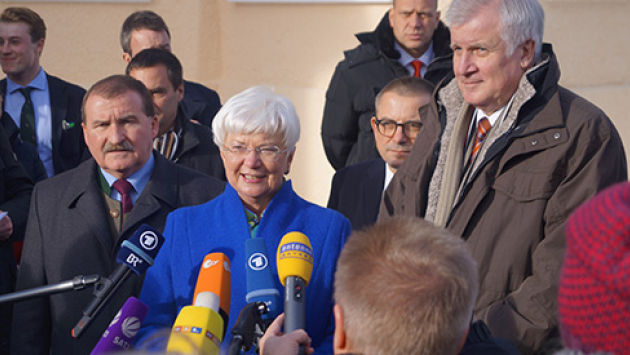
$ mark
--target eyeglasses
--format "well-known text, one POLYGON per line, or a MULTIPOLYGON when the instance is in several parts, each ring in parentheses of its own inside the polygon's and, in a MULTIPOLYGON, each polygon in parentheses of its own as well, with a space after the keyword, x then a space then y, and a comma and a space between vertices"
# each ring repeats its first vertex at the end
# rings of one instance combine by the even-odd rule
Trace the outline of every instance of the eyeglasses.
POLYGON ((404 133, 407 137, 411 139, 415 138, 420 131, 422 126, 422 122, 413 121, 409 121, 401 124, 394 121, 390 119, 376 119, 375 121, 377 128, 378 132, 384 136, 390 138, 394 136, 398 127, 402 127, 404 133))
POLYGON ((224 151, 232 156, 232 159, 237 161, 243 159, 252 151, 257 152, 261 160, 269 162, 273 162, 278 160, 280 154, 287 152, 287 150, 282 150, 277 146, 261 146, 253 149, 243 145, 235 145, 228 147, 223 147, 224 151))

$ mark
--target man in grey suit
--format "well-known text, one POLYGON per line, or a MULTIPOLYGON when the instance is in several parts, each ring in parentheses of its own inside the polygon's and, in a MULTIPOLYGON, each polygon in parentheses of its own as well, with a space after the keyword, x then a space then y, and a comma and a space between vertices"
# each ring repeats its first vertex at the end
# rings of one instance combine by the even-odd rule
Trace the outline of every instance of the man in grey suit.
MULTIPOLYGON (((83 105, 83 129, 85 141, 93 157, 76 168, 37 184, 33 194, 17 288, 21 290, 68 280, 79 274, 109 276, 116 266, 115 257, 121 244, 144 222, 162 232, 168 212, 179 207, 203 203, 222 193, 224 184, 213 178, 173 164, 152 149, 152 143, 158 131, 158 121, 150 93, 142 83, 128 76, 118 75, 99 80, 88 92, 83 105)), ((88 354, 98 341, 102 333, 128 297, 139 295, 142 279, 133 275, 115 294, 113 298, 80 339, 71 338, 71 330, 81 317, 82 311, 92 297, 90 290, 58 294, 15 304, 12 334, 12 354, 88 354)))

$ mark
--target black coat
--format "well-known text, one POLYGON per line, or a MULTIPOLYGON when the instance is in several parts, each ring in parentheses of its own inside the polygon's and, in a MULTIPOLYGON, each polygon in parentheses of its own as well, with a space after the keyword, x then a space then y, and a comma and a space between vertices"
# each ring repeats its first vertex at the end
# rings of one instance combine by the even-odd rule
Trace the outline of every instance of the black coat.
MULTIPOLYGON (((337 65, 326 94, 326 103, 323 117, 321 134, 326 155, 331 165, 337 170, 348 165, 379 158, 370 122, 375 113, 375 97, 382 88, 392 80, 410 74, 399 62, 400 55, 394 46, 395 38, 386 13, 374 32, 362 33, 355 35, 361 44, 357 47, 344 53, 345 59, 337 65)), ((433 47, 435 58, 427 68, 425 79, 437 83, 452 70, 450 42, 450 34, 447 28, 440 22, 433 36, 433 47)))
MULTIPOLYGON (((7 211, 13 225, 13 233, 9 239, 0 242, 0 295, 14 291, 17 271, 13 253, 13 241, 23 240, 33 183, 14 156, 11 146, 2 126, 0 124, 0 210, 7 211)), ((1 304, 0 309, 0 353, 6 353, 10 331, 11 315, 11 304, 1 304)))
POLYGON ((191 122, 190 120, 183 116, 182 110, 178 111, 178 119, 182 127, 182 132, 180 137, 181 141, 173 160, 177 164, 190 168, 223 181, 226 181, 225 171, 218 147, 214 144, 212 132, 209 127, 191 122))
POLYGON ((184 96, 180 104, 186 116, 197 121, 203 125, 210 127, 214 117, 221 107, 220 99, 218 94, 215 91, 195 82, 184 81, 184 96))

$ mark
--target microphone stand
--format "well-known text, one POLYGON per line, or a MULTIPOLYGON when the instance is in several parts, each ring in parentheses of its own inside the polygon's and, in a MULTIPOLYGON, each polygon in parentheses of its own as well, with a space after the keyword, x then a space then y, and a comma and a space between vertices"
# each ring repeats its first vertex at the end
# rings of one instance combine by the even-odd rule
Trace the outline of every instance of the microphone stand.
POLYGON ((266 323, 261 316, 269 312, 268 308, 266 304, 262 302, 253 302, 247 304, 241 311, 235 324, 232 330, 233 337, 229 349, 229 355, 239 355, 244 353, 251 349, 252 345, 257 343, 259 339, 263 334, 266 327, 266 323))
POLYGON ((89 276, 78 275, 71 280, 51 285, 43 286, 11 293, 0 296, 0 304, 8 302, 19 302, 38 297, 45 296, 70 291, 76 291, 81 290, 100 281, 101 277, 98 275, 87 275, 89 276))

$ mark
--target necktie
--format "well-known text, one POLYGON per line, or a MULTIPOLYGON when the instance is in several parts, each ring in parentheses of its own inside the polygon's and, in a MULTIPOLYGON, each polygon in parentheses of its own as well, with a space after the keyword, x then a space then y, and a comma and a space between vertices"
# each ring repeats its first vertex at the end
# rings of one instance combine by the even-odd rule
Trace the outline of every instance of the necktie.
POLYGON ((131 184, 125 179, 119 179, 114 182, 112 186, 115 190, 119 192, 121 196, 122 210, 122 214, 126 213, 131 212, 133 205, 130 193, 133 188, 131 184))
POLYGON ((485 116, 478 121, 477 128, 477 132, 476 137, 471 156, 471 162, 473 162, 482 145, 487 133, 491 129, 491 125, 489 121, 485 116))
POLYGON ((25 97, 25 102, 22 107, 21 115, 20 128, 21 136, 23 140, 37 146, 35 123, 34 109, 30 94, 32 88, 26 87, 17 90, 25 97))
POLYGON ((410 63, 413 67, 414 68, 414 72, 413 76, 420 78, 421 78, 420 69, 422 66, 422 62, 418 60, 415 60, 410 63))

